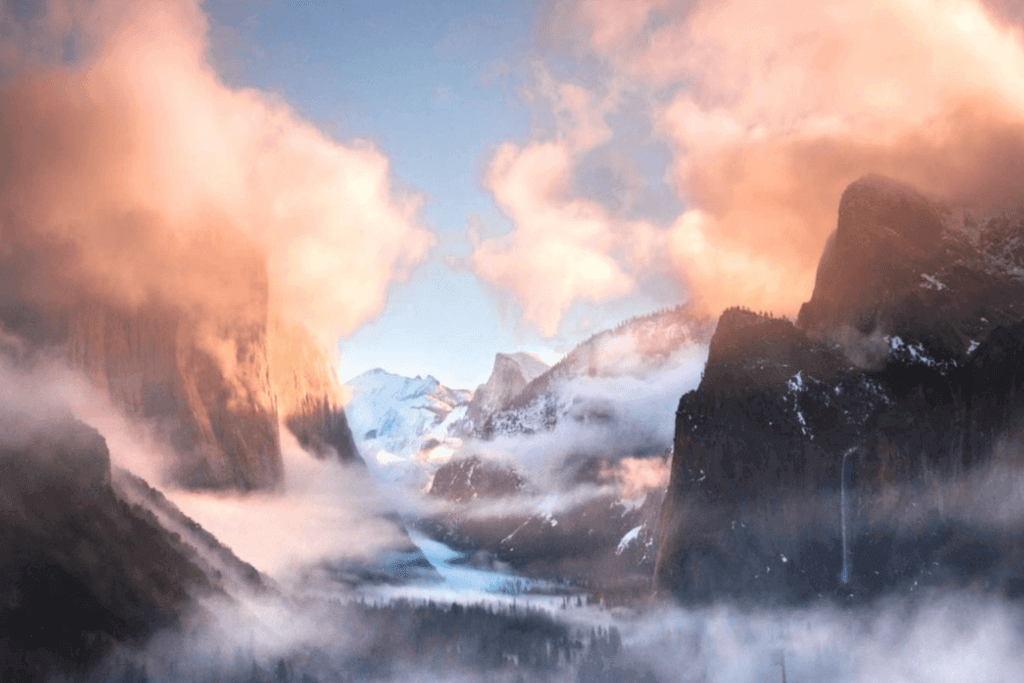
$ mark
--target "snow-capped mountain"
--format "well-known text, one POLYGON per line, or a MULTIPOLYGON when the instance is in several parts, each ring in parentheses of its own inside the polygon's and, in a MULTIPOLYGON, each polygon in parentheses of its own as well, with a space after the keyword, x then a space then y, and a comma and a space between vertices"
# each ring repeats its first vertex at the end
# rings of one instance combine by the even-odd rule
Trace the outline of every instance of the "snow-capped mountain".
POLYGON ((413 461, 417 456, 424 460, 436 459, 445 460, 460 442, 451 435, 451 426, 464 417, 474 392, 447 388, 432 376, 409 378, 389 373, 381 369, 373 369, 346 382, 352 393, 350 402, 346 407, 354 437, 366 459, 375 470, 380 471, 398 463, 413 461))
POLYGON ((467 409, 466 418, 459 426, 459 430, 468 435, 475 434, 489 416, 504 409, 513 401, 536 379, 550 369, 548 365, 533 354, 519 352, 510 354, 500 353, 496 354, 492 372, 487 382, 478 387, 467 409))

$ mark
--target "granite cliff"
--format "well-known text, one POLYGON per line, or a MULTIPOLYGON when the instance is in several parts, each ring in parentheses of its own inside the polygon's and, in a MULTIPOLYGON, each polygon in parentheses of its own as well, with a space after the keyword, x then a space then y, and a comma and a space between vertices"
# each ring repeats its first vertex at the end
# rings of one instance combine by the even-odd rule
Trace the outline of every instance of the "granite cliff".
MULTIPOLYGON (((824 595, 839 595, 846 601, 870 598, 899 587, 973 583, 1012 595, 1020 594, 1024 569, 1018 548, 1024 526, 994 522, 972 502, 987 473, 1013 471, 1020 465, 1017 429, 1024 414, 1020 396, 1024 350, 1024 260, 1021 219, 1006 215, 979 219, 928 200, 912 189, 873 176, 852 184, 842 196, 837 229, 822 257, 813 294, 794 322, 737 308, 724 311, 713 336, 701 385, 679 401, 671 476, 663 512, 655 586, 689 602, 729 597, 802 602, 824 595)), ((995 506, 1001 505, 999 486, 989 489, 995 506)))
POLYGON ((234 307, 187 308, 158 298, 131 305, 113 298, 109 301, 92 292, 72 292, 68 287, 43 292, 37 282, 41 275, 24 266, 35 258, 30 247, 13 251, 0 267, 6 277, 0 295, 0 324, 22 353, 63 353, 71 365, 86 374, 95 385, 107 392, 113 404, 129 415, 150 421, 162 432, 178 456, 168 475, 174 483, 192 488, 249 490, 274 488, 282 479, 279 421, 292 431, 302 446, 318 457, 336 456, 343 461, 361 462, 342 408, 340 387, 327 355, 303 327, 287 324, 270 310, 268 285, 261 260, 253 258, 248 269, 229 271, 236 299, 234 307))

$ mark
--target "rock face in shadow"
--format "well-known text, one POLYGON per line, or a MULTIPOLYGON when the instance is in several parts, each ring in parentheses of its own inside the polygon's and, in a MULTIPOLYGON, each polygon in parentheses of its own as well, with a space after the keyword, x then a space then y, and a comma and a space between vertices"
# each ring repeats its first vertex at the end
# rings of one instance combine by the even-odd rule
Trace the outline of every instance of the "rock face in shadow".
POLYGON ((845 601, 867 599, 898 587, 977 583, 1007 594, 1018 595, 1024 573, 1020 525, 996 529, 984 513, 961 514, 989 471, 1018 471, 1020 459, 1012 443, 1024 412, 1020 398, 1024 372, 1024 252, 1017 248, 1022 226, 1003 216, 980 221, 929 202, 914 191, 877 177, 856 182, 843 194, 837 231, 823 255, 812 299, 802 308, 797 324, 737 308, 724 311, 712 339, 706 369, 699 389, 682 396, 677 413, 674 452, 655 576, 656 587, 687 602, 731 598, 802 602, 836 594, 845 601))
POLYGON ((802 306, 798 319, 799 327, 815 338, 827 337, 841 342, 851 334, 909 337, 941 349, 963 361, 973 340, 980 341, 998 327, 1011 325, 1024 318, 1024 238, 1022 217, 1005 215, 990 217, 972 216, 968 210, 946 207, 930 202, 913 189, 880 177, 872 176, 854 182, 844 193, 839 206, 837 227, 821 259, 812 298, 802 306))
POLYGON ((455 502, 466 502, 479 498, 498 498, 516 494, 523 488, 524 481, 514 468, 484 461, 477 455, 464 458, 454 459, 442 465, 434 475, 429 492, 431 496, 436 496, 455 502))
POLYGON ((120 485, 112 482, 109 455, 103 438, 91 428, 68 417, 49 420, 44 428, 26 431, 6 415, 2 419, 5 445, 0 450, 0 679, 7 681, 47 680, 52 674, 83 675, 116 647, 140 643, 158 629, 173 624, 196 604, 196 597, 220 593, 229 566, 243 583, 254 590, 262 585, 258 574, 209 537, 196 543, 192 537, 205 534, 194 522, 188 535, 168 532, 149 508, 119 493, 120 485), (202 548, 215 561, 200 555, 195 548, 202 548))

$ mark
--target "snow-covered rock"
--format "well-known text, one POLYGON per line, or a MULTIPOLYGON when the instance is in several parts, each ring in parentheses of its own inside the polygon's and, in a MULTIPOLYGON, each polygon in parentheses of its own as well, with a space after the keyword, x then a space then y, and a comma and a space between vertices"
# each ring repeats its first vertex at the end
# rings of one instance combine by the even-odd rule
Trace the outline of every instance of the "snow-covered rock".
POLYGON ((347 384, 353 394, 346 410, 355 439, 368 463, 378 473, 400 463, 409 463, 418 456, 425 461, 444 461, 461 442, 451 434, 452 426, 464 417, 466 409, 472 397, 472 391, 450 389, 431 376, 410 378, 389 373, 381 369, 374 369, 351 379, 347 384))
POLYGON ((474 417, 471 434, 486 439, 501 435, 535 433, 553 428, 558 422, 568 419, 578 422, 603 421, 614 418, 614 400, 609 404, 608 397, 595 398, 591 389, 598 385, 610 386, 606 380, 634 380, 641 383, 654 383, 692 361, 695 349, 702 348, 710 338, 713 326, 710 321, 696 314, 687 306, 679 306, 627 320, 613 329, 601 331, 576 347, 557 363, 532 380, 498 408, 474 417))
POLYGON ((460 427, 467 434, 476 433, 488 416, 505 409, 534 380, 548 370, 549 366, 532 353, 497 353, 495 359, 493 369, 488 381, 478 387, 466 411, 466 419, 460 427))

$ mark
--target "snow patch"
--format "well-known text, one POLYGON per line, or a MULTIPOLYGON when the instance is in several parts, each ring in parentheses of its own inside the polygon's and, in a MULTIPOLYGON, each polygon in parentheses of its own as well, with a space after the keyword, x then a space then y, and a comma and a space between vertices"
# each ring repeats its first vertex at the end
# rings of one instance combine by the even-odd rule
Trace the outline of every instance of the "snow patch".
POLYGON ((933 275, 921 274, 921 278, 926 281, 920 285, 921 288, 932 289, 939 291, 946 289, 946 286, 942 283, 933 275))
POLYGON ((640 533, 643 528, 642 524, 631 529, 623 536, 618 545, 616 551, 616 555, 621 555, 629 545, 638 539, 640 533))

